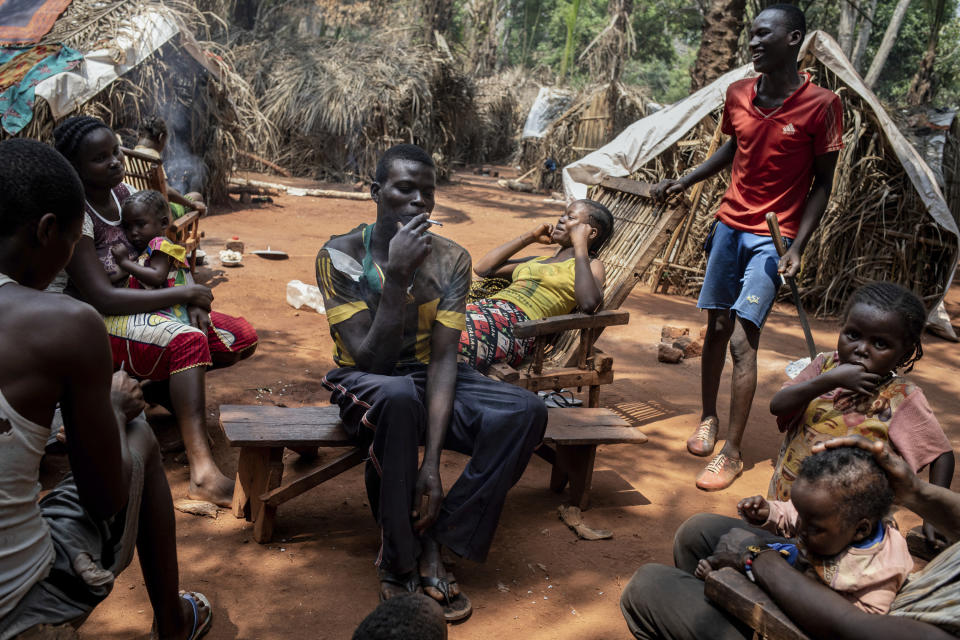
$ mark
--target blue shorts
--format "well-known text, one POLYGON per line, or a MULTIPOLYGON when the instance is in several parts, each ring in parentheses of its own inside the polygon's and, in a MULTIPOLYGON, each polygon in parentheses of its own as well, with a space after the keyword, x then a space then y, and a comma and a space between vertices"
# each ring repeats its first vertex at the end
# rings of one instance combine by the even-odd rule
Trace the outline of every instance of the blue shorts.
MULTIPOLYGON (((728 309, 762 329, 782 282, 778 270, 779 258, 772 238, 734 229, 717 220, 712 229, 705 244, 708 258, 704 280, 697 305, 700 309, 728 309)), ((784 237, 785 244, 788 248, 792 240, 784 237)))

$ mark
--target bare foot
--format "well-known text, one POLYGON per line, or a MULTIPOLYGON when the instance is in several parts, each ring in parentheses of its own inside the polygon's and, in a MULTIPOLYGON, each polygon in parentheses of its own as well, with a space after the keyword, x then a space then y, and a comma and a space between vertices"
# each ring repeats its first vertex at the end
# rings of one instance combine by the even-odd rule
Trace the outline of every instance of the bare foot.
POLYGON ((235 482, 224 475, 218 470, 203 475, 199 474, 195 477, 191 469, 191 476, 188 493, 189 498, 196 500, 204 500, 223 507, 231 507, 235 482))
POLYGON ((705 579, 713 569, 710 563, 705 559, 701 559, 698 564, 695 570, 694 575, 701 580, 705 580, 705 579))

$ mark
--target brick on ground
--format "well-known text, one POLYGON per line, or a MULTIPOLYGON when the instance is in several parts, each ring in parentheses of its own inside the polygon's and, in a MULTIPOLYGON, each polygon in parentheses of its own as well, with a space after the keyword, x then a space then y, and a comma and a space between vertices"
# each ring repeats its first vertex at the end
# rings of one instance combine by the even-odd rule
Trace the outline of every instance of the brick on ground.
POLYGON ((689 328, 664 325, 661 330, 661 341, 669 344, 678 339, 684 337, 689 336, 690 332, 689 328))
POLYGON ((679 363, 684 357, 682 350, 677 348, 672 345, 662 341, 658 346, 658 361, 668 363, 679 363))

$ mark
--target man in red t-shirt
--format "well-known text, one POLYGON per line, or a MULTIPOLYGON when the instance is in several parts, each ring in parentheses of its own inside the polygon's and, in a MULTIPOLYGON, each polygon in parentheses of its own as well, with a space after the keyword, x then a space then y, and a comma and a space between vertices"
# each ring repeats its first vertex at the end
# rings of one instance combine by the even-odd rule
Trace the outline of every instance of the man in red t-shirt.
POLYGON ((709 259, 697 307, 708 310, 708 325, 702 357, 702 412, 700 425, 686 443, 689 452, 703 457, 713 453, 719 426, 716 401, 728 343, 734 364, 728 436, 723 448, 697 477, 697 486, 708 491, 726 488, 742 473, 741 442, 756 388, 758 344, 761 330, 784 276, 794 276, 799 270, 802 252, 826 209, 842 139, 842 109, 838 95, 812 84, 808 74, 797 72, 797 56, 806 31, 804 13, 793 5, 777 4, 762 11, 753 22, 749 45, 755 70, 762 75, 732 83, 727 90, 721 130, 731 138, 698 168, 679 179, 665 179, 652 190, 655 197, 663 198, 710 177, 732 164, 730 185, 722 199, 705 246, 709 259), (765 214, 775 212, 789 250, 780 259, 765 224, 765 214))

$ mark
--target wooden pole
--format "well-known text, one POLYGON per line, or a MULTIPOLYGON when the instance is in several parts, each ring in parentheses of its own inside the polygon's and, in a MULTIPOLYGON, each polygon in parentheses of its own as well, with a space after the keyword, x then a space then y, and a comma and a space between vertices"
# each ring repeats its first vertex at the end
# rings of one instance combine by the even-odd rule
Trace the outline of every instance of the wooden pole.
POLYGON ((334 190, 317 189, 293 187, 281 184, 240 178, 230 178, 227 184, 243 187, 255 187, 265 189, 272 189, 288 195, 344 199, 365 201, 373 199, 368 192, 349 192, 334 190))

